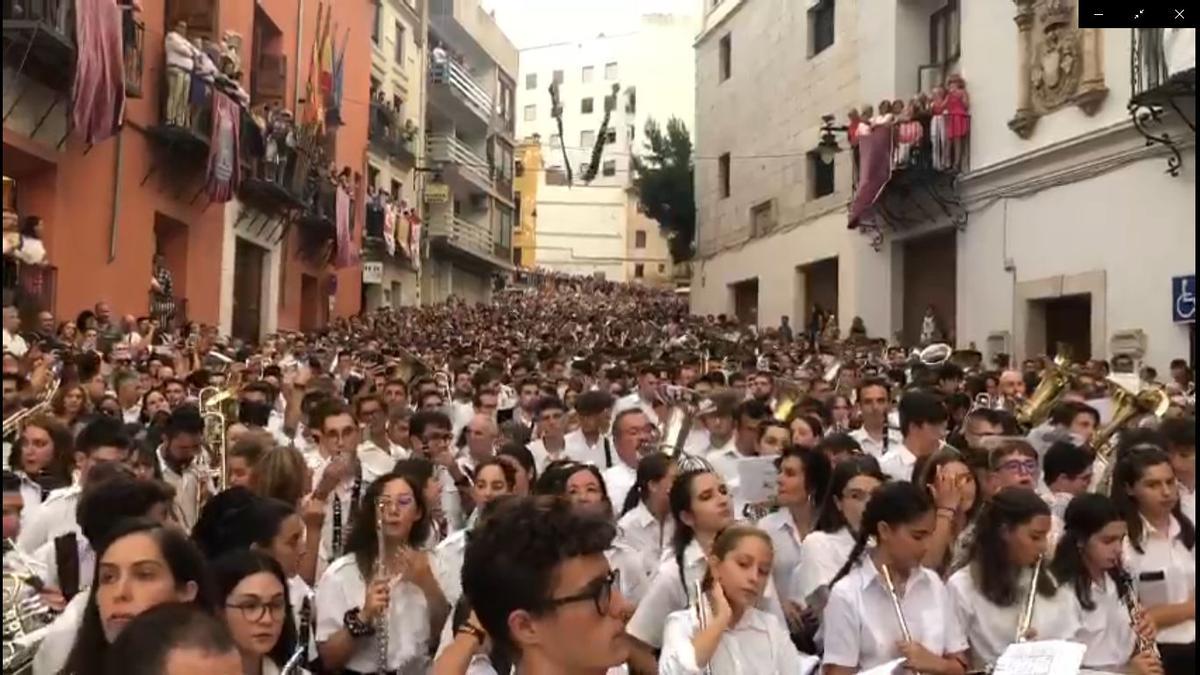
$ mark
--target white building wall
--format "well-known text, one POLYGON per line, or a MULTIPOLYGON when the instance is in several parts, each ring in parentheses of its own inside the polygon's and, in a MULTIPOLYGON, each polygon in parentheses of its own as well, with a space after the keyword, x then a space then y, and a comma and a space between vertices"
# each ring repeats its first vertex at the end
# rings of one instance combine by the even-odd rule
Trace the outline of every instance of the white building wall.
POLYGON ((582 185, 571 187, 547 186, 543 181, 538 188, 537 245, 534 262, 536 267, 578 274, 602 272, 608 280, 624 280, 626 202, 623 190, 606 187, 594 188, 582 185))

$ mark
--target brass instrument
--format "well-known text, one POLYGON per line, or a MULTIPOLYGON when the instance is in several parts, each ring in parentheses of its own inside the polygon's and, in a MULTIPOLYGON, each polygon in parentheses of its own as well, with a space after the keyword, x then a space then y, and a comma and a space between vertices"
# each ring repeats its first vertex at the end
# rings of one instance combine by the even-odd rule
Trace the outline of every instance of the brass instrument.
POLYGON ((1137 597, 1133 584, 1133 580, 1129 572, 1122 564, 1118 563, 1112 574, 1119 595, 1128 612, 1131 627, 1133 628, 1136 639, 1135 653, 1151 653, 1161 663, 1162 657, 1156 642, 1147 639, 1138 632, 1137 625, 1139 618, 1144 615, 1144 611, 1137 597))
POLYGON ((6 568, 3 574, 2 657, 2 672, 6 675, 25 675, 32 671, 32 663, 47 629, 55 616, 38 593, 42 584, 20 551, 11 540, 5 540, 3 545, 6 568))
POLYGON ((1068 364, 1066 357, 1060 354, 1045 368, 1040 382, 1031 396, 1017 406, 1016 413, 1017 422, 1027 428, 1034 428, 1043 423, 1049 416, 1053 408, 1063 396, 1070 382, 1070 374, 1067 368, 1068 364))
POLYGON ((1110 493, 1113 476, 1117 462, 1115 435, 1139 414, 1148 413, 1161 418, 1170 406, 1170 398, 1162 389, 1155 387, 1146 387, 1137 392, 1128 388, 1118 379, 1110 376, 1109 381, 1114 406, 1110 421, 1093 435, 1092 442, 1096 452, 1096 460, 1090 492, 1110 493))
POLYGON ((12 439, 15 443, 16 438, 22 431, 26 422, 49 411, 50 406, 61 384, 61 377, 56 370, 49 385, 32 406, 20 409, 4 417, 2 431, 2 437, 6 440, 12 439))
POLYGON ((776 405, 774 415, 776 421, 786 422, 795 406, 802 397, 798 381, 786 378, 775 378, 776 405))
POLYGON ((694 424, 694 418, 702 394, 692 389, 674 385, 667 385, 659 389, 658 399, 669 406, 666 418, 661 424, 657 449, 671 456, 682 456, 687 439, 694 424))
POLYGON ((236 395, 234 389, 221 389, 214 387, 206 387, 199 392, 199 408, 204 424, 204 444, 210 454, 201 456, 205 465, 197 467, 198 478, 196 511, 198 515, 211 489, 218 493, 225 489, 227 482, 227 444, 226 433, 228 422, 236 413, 236 395), (212 465, 215 457, 216 468, 212 465))
POLYGON ((905 376, 907 381, 912 382, 912 370, 915 365, 923 365, 930 368, 937 367, 948 361, 954 350, 948 343, 933 343, 920 350, 915 349, 911 352, 906 364, 905 376))
POLYGON ((880 564, 880 572, 891 601, 895 615, 899 625, 904 642, 911 642, 912 638, 911 633, 901 607, 900 600, 892 577, 890 568, 885 564, 880 564))
POLYGON ((1034 567, 1029 590, 1017 628, 1017 632, 1014 642, 1021 643, 1028 641, 1033 621, 1039 580, 1043 569, 1044 555, 1039 555, 1034 567))

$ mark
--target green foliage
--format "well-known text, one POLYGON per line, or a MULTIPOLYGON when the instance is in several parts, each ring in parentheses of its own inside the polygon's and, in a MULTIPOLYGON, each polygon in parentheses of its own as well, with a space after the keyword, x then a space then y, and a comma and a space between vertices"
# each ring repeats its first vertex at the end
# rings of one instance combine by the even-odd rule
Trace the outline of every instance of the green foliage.
POLYGON ((645 151, 643 156, 633 158, 634 182, 642 211, 649 217, 657 221, 663 234, 668 240, 673 260, 677 262, 689 260, 694 256, 695 217, 693 148, 686 125, 679 119, 672 117, 666 124, 665 130, 653 119, 648 120, 645 127, 645 151))

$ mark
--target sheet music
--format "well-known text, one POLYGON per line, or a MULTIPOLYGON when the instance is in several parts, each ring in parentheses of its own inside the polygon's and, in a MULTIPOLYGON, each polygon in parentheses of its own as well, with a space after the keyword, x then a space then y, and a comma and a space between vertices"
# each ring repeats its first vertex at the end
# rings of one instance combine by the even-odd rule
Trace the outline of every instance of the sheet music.
POLYGON ((866 670, 859 671, 859 675, 891 675, 902 666, 906 659, 902 657, 866 670))
POLYGON ((744 501, 751 504, 769 501, 775 494, 777 487, 778 468, 776 466, 774 457, 749 457, 738 459, 736 465, 739 482, 739 497, 744 501))
POLYGON ((1079 672, 1086 649, 1084 644, 1060 640, 1046 640, 1011 644, 1005 650, 998 660, 992 675, 1075 675, 1079 672))

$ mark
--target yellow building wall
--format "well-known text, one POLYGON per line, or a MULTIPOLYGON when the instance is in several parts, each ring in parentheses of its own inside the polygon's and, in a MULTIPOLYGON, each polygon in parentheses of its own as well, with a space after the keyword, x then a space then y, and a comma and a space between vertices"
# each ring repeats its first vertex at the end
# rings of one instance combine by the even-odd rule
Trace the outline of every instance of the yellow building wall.
POLYGON ((543 169, 540 140, 536 136, 520 142, 516 149, 518 166, 514 183, 514 200, 517 204, 519 213, 513 234, 513 264, 523 269, 533 269, 536 250, 537 200, 538 185, 542 177, 543 169))

